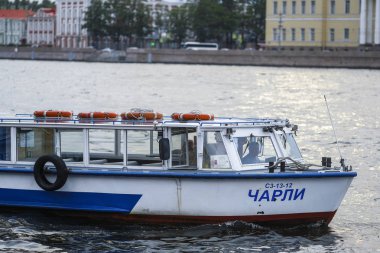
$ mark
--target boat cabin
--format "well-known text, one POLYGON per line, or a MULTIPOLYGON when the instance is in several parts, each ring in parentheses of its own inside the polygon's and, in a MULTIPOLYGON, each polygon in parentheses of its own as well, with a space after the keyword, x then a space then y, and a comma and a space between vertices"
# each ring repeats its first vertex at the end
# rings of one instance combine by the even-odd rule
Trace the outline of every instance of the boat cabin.
POLYGON ((92 114, 86 118, 76 117, 62 117, 58 115, 51 117, 31 115, 17 115, 13 118, 0 118, 0 166, 5 167, 22 167, 33 166, 37 159, 43 155, 54 154, 62 158, 69 169, 132 170, 136 169, 163 170, 177 169, 190 170, 226 170, 235 171, 267 169, 269 163, 275 162, 281 157, 289 157, 296 161, 302 161, 302 157, 294 139, 295 126, 290 124, 288 120, 266 119, 245 119, 233 118, 185 119, 178 117, 163 117, 154 119, 118 117, 94 118, 92 114))

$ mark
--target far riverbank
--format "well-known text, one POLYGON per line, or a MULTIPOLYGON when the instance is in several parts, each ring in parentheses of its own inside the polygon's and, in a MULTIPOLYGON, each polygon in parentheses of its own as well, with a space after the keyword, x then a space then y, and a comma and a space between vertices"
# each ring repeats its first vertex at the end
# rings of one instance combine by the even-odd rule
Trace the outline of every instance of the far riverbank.
POLYGON ((314 50, 308 49, 303 50, 261 51, 252 50, 206 51, 199 51, 168 49, 129 49, 126 51, 99 51, 92 49, 69 49, 47 48, 20 48, 2 47, 0 50, 0 59, 31 60, 69 61, 129 63, 160 63, 183 64, 231 65, 258 66, 297 67, 347 68, 380 69, 380 51, 351 50, 331 51, 314 50))

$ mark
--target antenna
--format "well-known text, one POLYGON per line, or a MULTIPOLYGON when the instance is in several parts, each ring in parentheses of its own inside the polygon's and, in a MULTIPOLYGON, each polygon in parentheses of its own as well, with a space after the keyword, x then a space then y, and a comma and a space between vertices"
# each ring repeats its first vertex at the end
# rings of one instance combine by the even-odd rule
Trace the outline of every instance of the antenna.
POLYGON ((338 140, 335 129, 331 115, 331 114, 328 104, 327 99, 325 94, 324 97, 328 113, 330 121, 333 131, 337 147, 340 157, 340 163, 344 170, 345 166, 344 159, 343 159, 341 151, 339 145, 338 140))

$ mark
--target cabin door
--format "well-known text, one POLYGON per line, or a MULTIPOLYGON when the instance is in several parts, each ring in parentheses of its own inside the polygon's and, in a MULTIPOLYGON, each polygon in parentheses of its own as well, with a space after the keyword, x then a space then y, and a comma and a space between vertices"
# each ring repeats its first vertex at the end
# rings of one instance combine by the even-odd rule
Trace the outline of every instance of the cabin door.
POLYGON ((170 128, 171 157, 171 161, 172 167, 180 167, 197 168, 197 157, 196 153, 197 147, 197 128, 192 128, 178 127, 176 128, 170 128))

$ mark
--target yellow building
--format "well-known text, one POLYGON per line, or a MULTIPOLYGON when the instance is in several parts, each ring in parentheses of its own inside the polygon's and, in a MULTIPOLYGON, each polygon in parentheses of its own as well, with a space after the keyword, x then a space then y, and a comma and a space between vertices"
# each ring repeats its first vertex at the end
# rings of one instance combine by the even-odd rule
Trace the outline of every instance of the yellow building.
POLYGON ((360 0, 267 0, 266 19, 266 45, 269 47, 275 47, 282 46, 287 47, 291 46, 298 47, 318 47, 322 48, 331 47, 355 47, 359 46, 360 40, 360 0))

